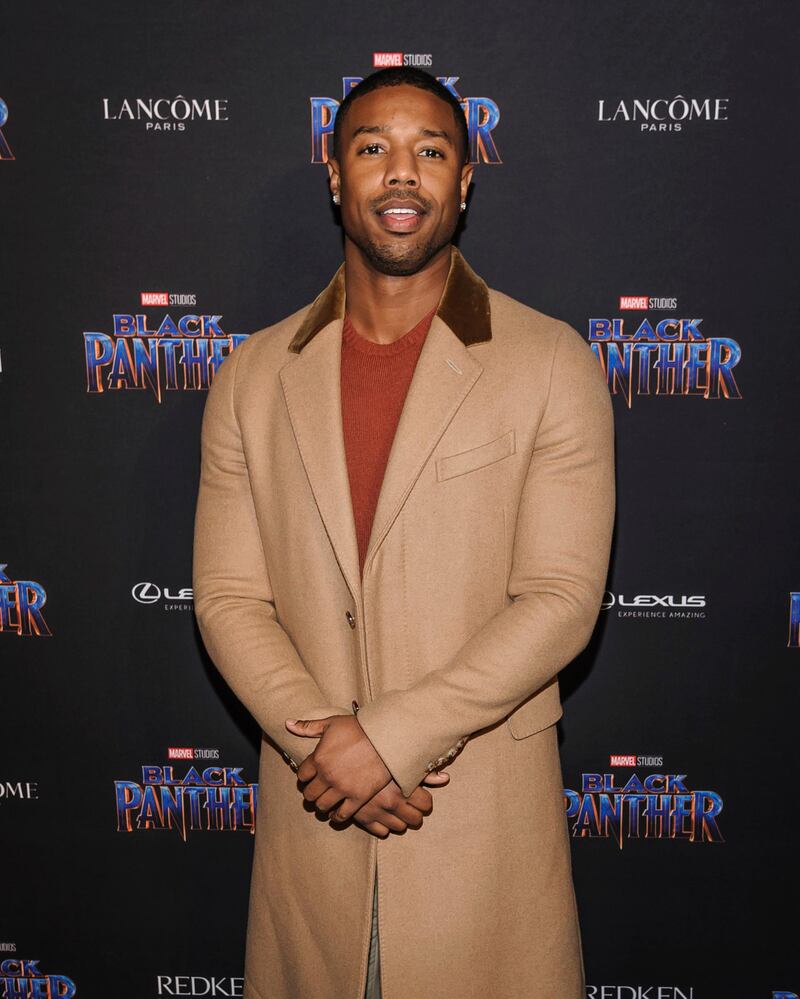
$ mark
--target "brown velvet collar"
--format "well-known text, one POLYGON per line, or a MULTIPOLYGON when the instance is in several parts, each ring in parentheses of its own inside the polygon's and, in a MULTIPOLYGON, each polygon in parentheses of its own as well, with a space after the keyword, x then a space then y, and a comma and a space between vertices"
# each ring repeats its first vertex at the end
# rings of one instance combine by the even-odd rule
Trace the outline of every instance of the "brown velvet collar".
MULTIPOLYGON (((491 339, 491 320, 488 288, 485 282, 474 272, 458 249, 451 243, 451 259, 449 271, 436 313, 466 346, 491 339)), ((343 319, 345 308, 345 267, 344 262, 336 272, 328 285, 313 302, 307 314, 288 347, 290 351, 299 353, 318 331, 335 319, 343 319)))

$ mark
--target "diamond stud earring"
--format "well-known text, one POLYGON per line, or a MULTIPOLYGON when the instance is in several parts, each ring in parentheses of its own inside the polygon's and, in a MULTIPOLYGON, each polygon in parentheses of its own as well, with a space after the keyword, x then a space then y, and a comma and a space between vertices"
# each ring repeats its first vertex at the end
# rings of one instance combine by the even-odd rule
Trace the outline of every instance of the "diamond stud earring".
POLYGON ((465 200, 460 203, 460 210, 463 211, 467 208, 465 200))
POLYGON ((341 204, 340 203, 340 198, 338 194, 333 194, 332 199, 333 203, 337 205, 341 204))

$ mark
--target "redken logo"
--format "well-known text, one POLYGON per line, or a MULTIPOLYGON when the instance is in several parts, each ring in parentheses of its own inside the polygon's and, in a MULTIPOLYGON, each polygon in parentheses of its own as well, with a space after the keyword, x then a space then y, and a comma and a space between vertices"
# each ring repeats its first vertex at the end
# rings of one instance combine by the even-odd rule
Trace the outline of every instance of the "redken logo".
POLYGON ((586 999, 694 999, 694 987, 688 987, 645 985, 602 985, 600 986, 586 986, 586 999))

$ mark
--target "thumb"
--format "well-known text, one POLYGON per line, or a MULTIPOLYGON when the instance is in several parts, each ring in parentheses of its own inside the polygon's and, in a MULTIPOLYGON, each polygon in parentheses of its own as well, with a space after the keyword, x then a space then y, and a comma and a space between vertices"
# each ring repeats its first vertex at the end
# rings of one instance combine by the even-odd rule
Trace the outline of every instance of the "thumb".
POLYGON ((423 785, 428 786, 443 786, 450 782, 450 775, 444 772, 431 771, 422 782, 423 785))
POLYGON ((294 734, 303 737, 312 737, 317 738, 323 735, 328 723, 328 719, 308 720, 303 720, 287 719, 285 723, 287 729, 294 734))

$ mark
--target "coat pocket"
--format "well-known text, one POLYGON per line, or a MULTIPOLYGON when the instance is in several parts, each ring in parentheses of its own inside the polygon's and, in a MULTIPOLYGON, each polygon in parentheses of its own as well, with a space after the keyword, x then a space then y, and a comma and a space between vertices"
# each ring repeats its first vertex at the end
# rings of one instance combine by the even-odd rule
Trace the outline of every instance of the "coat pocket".
POLYGON ((508 716, 506 722, 513 737, 518 740, 523 739, 540 731, 555 723, 563 714, 557 677, 556 676, 534 696, 530 698, 508 716))
POLYGON ((499 437, 485 443, 461 452, 439 458, 436 462, 436 468, 437 480, 440 481, 475 470, 500 460, 513 454, 516 449, 514 428, 512 428, 499 437))

